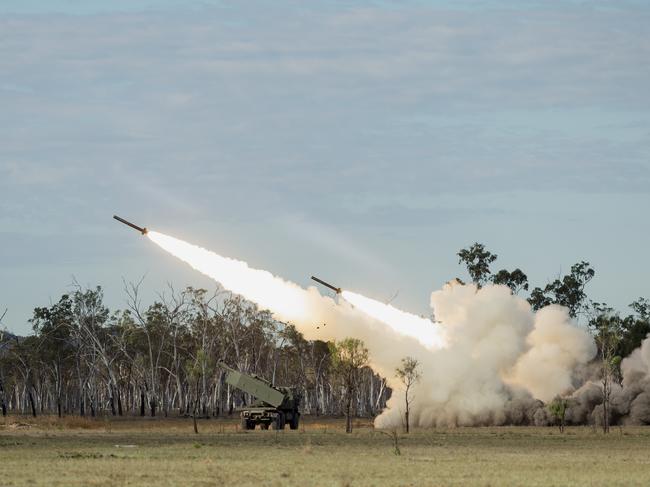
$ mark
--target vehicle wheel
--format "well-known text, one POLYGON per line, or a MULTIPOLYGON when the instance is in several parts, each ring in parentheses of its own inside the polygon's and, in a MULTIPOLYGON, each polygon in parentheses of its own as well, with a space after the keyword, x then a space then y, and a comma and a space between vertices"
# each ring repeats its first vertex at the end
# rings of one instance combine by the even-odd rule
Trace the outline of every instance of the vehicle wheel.
POLYGON ((285 426, 285 417, 284 413, 280 412, 279 412, 273 424, 273 428, 276 430, 283 430, 285 426))
POLYGON ((243 418, 242 417, 240 424, 242 430, 248 430, 249 428, 249 422, 247 419, 243 418))
POLYGON ((300 413, 296 412, 294 412, 291 419, 289 424, 291 430, 295 430, 299 428, 299 423, 300 413))
POLYGON ((270 425, 269 424, 264 422, 265 423, 260 423, 260 426, 262 430, 268 430, 270 425))

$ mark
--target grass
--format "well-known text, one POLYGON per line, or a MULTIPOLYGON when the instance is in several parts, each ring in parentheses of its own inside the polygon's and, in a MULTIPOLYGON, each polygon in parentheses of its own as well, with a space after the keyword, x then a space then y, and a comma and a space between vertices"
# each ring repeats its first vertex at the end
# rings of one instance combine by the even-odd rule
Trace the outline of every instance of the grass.
POLYGON ((650 428, 641 427, 617 429, 607 436, 590 428, 569 428, 563 435, 553 428, 509 427, 417 430, 408 435, 397 434, 397 449, 394 436, 373 430, 369 422, 358 422, 354 433, 346 436, 342 420, 307 419, 299 431, 239 431, 236 421, 206 420, 199 423, 200 435, 193 434, 191 419, 122 419, 38 418, 10 417, 0 420, 0 486, 46 485, 51 486, 213 486, 224 485, 249 486, 434 486, 439 485, 472 486, 650 485, 650 428))

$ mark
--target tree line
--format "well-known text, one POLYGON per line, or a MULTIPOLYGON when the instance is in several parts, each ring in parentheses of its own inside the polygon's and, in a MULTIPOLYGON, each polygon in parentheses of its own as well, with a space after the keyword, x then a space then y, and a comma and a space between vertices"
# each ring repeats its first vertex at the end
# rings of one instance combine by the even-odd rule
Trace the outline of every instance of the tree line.
MULTIPOLYGON (((127 308, 111 312, 104 303, 102 288, 84 289, 75 284, 74 292, 65 294, 52 306, 35 308, 31 320, 33 335, 19 337, 0 331, 0 406, 4 416, 10 411, 25 414, 77 414, 81 416, 115 415, 166 416, 171 415, 213 417, 232 414, 236 408, 249 404, 255 399, 225 383, 225 372, 216 365, 220 360, 242 372, 264 377, 274 384, 297 387, 304 414, 346 415, 346 430, 351 431, 353 415, 373 416, 382 411, 391 392, 385 381, 368 367, 368 352, 362 341, 352 338, 333 343, 306 340, 292 325, 276 320, 270 312, 220 289, 213 293, 190 287, 178 292, 171 287, 149 306, 143 307, 139 291, 141 283, 125 285, 127 308)), ((588 262, 582 261, 572 266, 569 273, 530 291, 527 299, 534 311, 553 303, 565 306, 572 318, 584 320, 593 333, 598 349, 605 415, 604 428, 609 429, 607 408, 612 384, 621 380, 619 367, 621 360, 639 346, 650 332, 650 301, 641 297, 630 305, 632 313, 624 315, 605 304, 590 301, 585 289, 596 273, 588 262)), ((472 282, 479 288, 487 284, 506 285, 516 295, 530 289, 527 275, 520 269, 491 271, 497 255, 487 250, 483 244, 475 243, 457 253, 459 263, 465 266, 472 282)), ((406 356, 395 374, 406 390, 405 429, 409 429, 410 391, 419 380, 422 372, 414 359, 406 356)), ((558 398, 548 407, 560 422, 567 404, 567 398, 558 398)))
POLYGON ((225 383, 225 373, 216 363, 223 361, 239 371, 264 377, 274 384, 295 387, 302 398, 301 408, 305 414, 335 415, 345 411, 373 417, 382 410, 390 393, 385 381, 367 366, 367 352, 360 343, 308 341, 291 325, 275 320, 269 311, 258 309, 254 304, 220 290, 211 294, 202 289, 188 288, 178 292, 171 289, 146 308, 142 306, 138 284, 125 287, 128 308, 111 312, 104 303, 102 288, 87 289, 77 288, 49 307, 36 307, 31 320, 33 335, 18 337, 0 331, 0 402, 3 413, 76 415, 85 416, 114 415, 167 416, 171 415, 212 417, 231 414, 237 408, 251 403, 255 399, 225 383), (352 370, 347 369, 350 350, 354 353, 352 370))

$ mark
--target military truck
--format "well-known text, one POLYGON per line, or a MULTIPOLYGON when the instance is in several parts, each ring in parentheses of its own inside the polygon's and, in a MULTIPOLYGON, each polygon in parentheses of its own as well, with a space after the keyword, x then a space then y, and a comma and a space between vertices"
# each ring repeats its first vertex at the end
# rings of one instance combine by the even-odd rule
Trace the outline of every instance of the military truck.
POLYGON ((258 401, 249 406, 239 409, 242 429, 253 430, 257 424, 262 430, 271 428, 279 430, 284 429, 287 423, 293 431, 298 428, 300 416, 299 410, 300 396, 294 388, 274 386, 269 382, 255 375, 244 374, 229 367, 224 362, 218 362, 219 366, 226 371, 225 379, 228 384, 255 397, 258 401))

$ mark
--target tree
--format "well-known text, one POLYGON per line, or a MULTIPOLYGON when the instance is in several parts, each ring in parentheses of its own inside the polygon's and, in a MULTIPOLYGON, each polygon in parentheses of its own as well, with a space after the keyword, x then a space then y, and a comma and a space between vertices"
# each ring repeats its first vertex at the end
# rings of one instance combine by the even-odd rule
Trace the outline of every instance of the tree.
MULTIPOLYGON (((6 395, 4 387, 4 376, 1 363, 0 366, 0 408, 2 411, 3 418, 7 415, 6 395)), ((7 346, 5 343, 5 333, 0 327, 0 358, 2 357, 4 350, 7 346)), ((6 308, 0 317, 0 325, 2 325, 2 321, 6 315, 7 310, 6 308)))
POLYGON ((63 394, 64 371, 67 370, 73 355, 72 331, 73 321, 73 302, 69 295, 63 295, 60 300, 49 308, 43 307, 35 308, 31 322, 35 333, 39 338, 39 357, 44 366, 49 372, 54 383, 58 416, 62 418, 63 412, 62 398, 63 394))
POLYGON ((601 365, 601 371, 603 418, 603 433, 609 433, 611 416, 610 400, 612 384, 618 379, 621 357, 616 354, 621 339, 622 329, 622 319, 610 309, 603 304, 596 303, 595 307, 597 315, 591 319, 589 324, 593 332, 598 349, 601 365))
POLYGON ((421 377, 421 373, 418 360, 412 357, 407 357, 402 359, 402 365, 396 369, 396 375, 405 387, 405 425, 406 433, 409 433, 410 429, 410 420, 409 422, 410 407, 413 397, 409 397, 409 393, 412 386, 419 381, 421 377))
POLYGON ((477 242, 467 249, 462 249, 456 254, 459 258, 458 264, 465 264, 468 272, 473 282, 479 287, 488 282, 490 273, 490 264, 497 259, 497 255, 492 253, 485 249, 484 245, 477 242))
POLYGON ((528 300, 534 310, 536 311, 550 304, 558 304, 567 307, 569 311, 569 315, 574 318, 580 313, 586 311, 588 307, 587 296, 584 290, 587 283, 594 277, 595 272, 587 261, 582 261, 573 265, 570 273, 546 285, 544 289, 537 287, 531 292, 531 296, 528 300))
POLYGON ((199 349, 198 352, 192 361, 188 361, 187 366, 187 375, 191 393, 191 405, 193 424, 194 433, 198 435, 197 412, 198 412, 200 399, 199 400, 200 389, 199 384, 205 365, 209 360, 204 349, 199 349))
POLYGON ((511 272, 510 272, 505 269, 502 269, 492 276, 491 282, 498 285, 505 285, 509 287, 513 294, 518 294, 519 291, 524 290, 528 290, 529 286, 526 274, 518 268, 511 272))
POLYGON ((332 366, 337 377, 341 380, 343 388, 344 408, 346 419, 346 433, 352 433, 352 404, 359 382, 360 370, 368 364, 369 357, 367 348, 365 348, 363 341, 355 338, 347 338, 338 342, 330 343, 330 351, 332 366))
POLYGON ((632 351, 641 346, 642 341, 650 334, 650 301, 644 298, 640 298, 629 305, 635 313, 626 317, 622 321, 622 334, 618 349, 618 355, 622 357, 628 356, 632 351))
POLYGON ((558 426, 561 433, 564 433, 566 412, 569 405, 569 399, 559 396, 557 396, 547 407, 550 413, 554 417, 555 421, 558 426))

